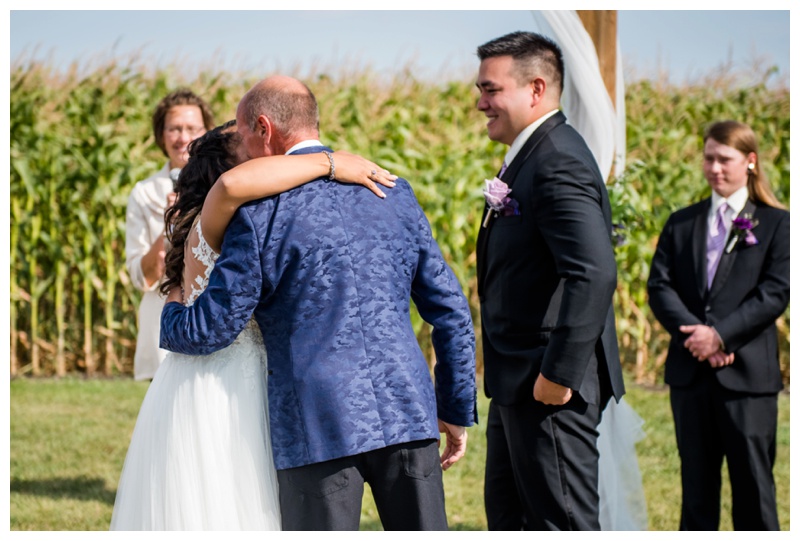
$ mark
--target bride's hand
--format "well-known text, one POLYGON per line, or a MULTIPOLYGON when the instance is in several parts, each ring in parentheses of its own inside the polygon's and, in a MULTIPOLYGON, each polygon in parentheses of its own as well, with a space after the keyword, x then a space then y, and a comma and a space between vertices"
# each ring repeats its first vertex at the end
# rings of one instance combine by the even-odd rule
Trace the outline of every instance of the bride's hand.
POLYGON ((344 151, 338 151, 333 154, 335 166, 335 179, 341 182, 353 184, 359 184, 366 187, 381 198, 385 198, 385 194, 380 189, 377 184, 390 188, 395 186, 395 181, 398 177, 370 161, 357 155, 344 151))
POLYGON ((181 287, 175 284, 170 290, 165 301, 165 304, 170 302, 174 302, 183 303, 183 292, 181 287))

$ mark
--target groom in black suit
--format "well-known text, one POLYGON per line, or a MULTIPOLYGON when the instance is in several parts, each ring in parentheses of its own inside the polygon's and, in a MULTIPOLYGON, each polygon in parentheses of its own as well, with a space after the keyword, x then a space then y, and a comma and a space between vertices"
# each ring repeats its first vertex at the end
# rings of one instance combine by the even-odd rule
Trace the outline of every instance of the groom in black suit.
POLYGON ((613 394, 618 400, 624 394, 612 303, 616 282, 616 267, 611 238, 611 212, 604 180, 587 145, 558 109, 564 74, 561 50, 550 40, 531 32, 514 32, 478 47, 480 66, 477 84, 481 94, 477 107, 486 114, 489 139, 510 145, 503 168, 490 190, 497 198, 488 197, 478 239, 478 284, 481 306, 485 391, 491 399, 487 431, 485 501, 489 530, 599 530, 597 429, 604 406, 613 394), (506 195, 502 183, 512 190, 506 195))
POLYGON ((650 304, 657 319, 672 336, 665 367, 665 381, 669 386, 678 447, 681 459, 682 493, 681 530, 716 530, 719 526, 722 457, 727 459, 733 498, 733 522, 735 530, 775 530, 779 528, 772 470, 776 454, 777 394, 782 387, 775 320, 785 311, 789 301, 789 214, 775 198, 760 170, 755 135, 749 127, 733 120, 712 124, 705 136, 703 171, 712 190, 711 197, 672 214, 663 229, 652 262, 648 286, 650 304))

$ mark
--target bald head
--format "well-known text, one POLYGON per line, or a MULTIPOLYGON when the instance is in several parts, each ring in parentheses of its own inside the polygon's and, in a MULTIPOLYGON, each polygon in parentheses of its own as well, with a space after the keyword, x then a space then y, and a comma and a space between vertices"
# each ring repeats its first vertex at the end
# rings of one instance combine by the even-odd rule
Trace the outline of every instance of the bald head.
POLYGON ((281 92, 310 93, 310 91, 304 83, 290 76, 278 75, 273 75, 263 79, 254 85, 251 91, 256 90, 281 92))
POLYGON ((317 139, 319 135, 319 112, 316 99, 308 87, 300 81, 289 76, 275 75, 261 80, 247 92, 240 102, 236 117, 244 120, 252 132, 258 129, 258 118, 263 115, 269 119, 277 135, 288 148, 305 139, 317 139))

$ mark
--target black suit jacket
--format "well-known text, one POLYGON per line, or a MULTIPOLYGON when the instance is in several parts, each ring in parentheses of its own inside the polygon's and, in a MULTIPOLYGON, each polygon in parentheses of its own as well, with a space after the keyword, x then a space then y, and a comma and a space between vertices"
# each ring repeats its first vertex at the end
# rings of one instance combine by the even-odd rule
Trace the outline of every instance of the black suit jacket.
POLYGON ((730 253, 723 252, 710 292, 707 287, 706 254, 707 218, 711 199, 705 200, 671 214, 662 232, 652 262, 648 286, 650 305, 656 317, 672 337, 665 368, 665 380, 667 384, 678 387, 689 385, 701 370, 711 370, 722 386, 731 390, 755 393, 777 393, 782 387, 778 356, 776 320, 785 310, 789 301, 789 215, 787 211, 748 201, 741 214, 750 213, 760 223, 752 230, 759 243, 751 246, 740 240, 730 253), (724 342, 727 352, 735 352, 734 364, 714 370, 706 363, 698 362, 682 344, 688 336, 678 330, 679 325, 706 324, 714 327, 724 342))
POLYGON ((519 215, 492 217, 487 228, 480 227, 477 250, 478 286, 481 305, 485 392, 502 406, 531 400, 535 379, 540 372, 550 380, 578 391, 587 402, 597 404, 608 396, 601 396, 601 385, 618 398, 624 394, 612 303, 616 282, 616 266, 611 239, 611 212, 605 185, 594 158, 581 136, 568 123, 560 111, 536 129, 503 175, 519 205, 519 215))

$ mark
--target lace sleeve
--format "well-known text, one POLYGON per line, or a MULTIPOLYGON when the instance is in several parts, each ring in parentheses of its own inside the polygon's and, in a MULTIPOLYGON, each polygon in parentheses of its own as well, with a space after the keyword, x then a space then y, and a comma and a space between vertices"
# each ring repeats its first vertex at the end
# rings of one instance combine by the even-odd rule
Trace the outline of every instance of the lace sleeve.
POLYGON ((184 273, 183 277, 184 289, 188 296, 184 301, 187 306, 192 305, 197 298, 206 288, 215 263, 219 255, 209 245, 203 236, 200 222, 197 218, 193 231, 188 237, 184 256, 184 273))

